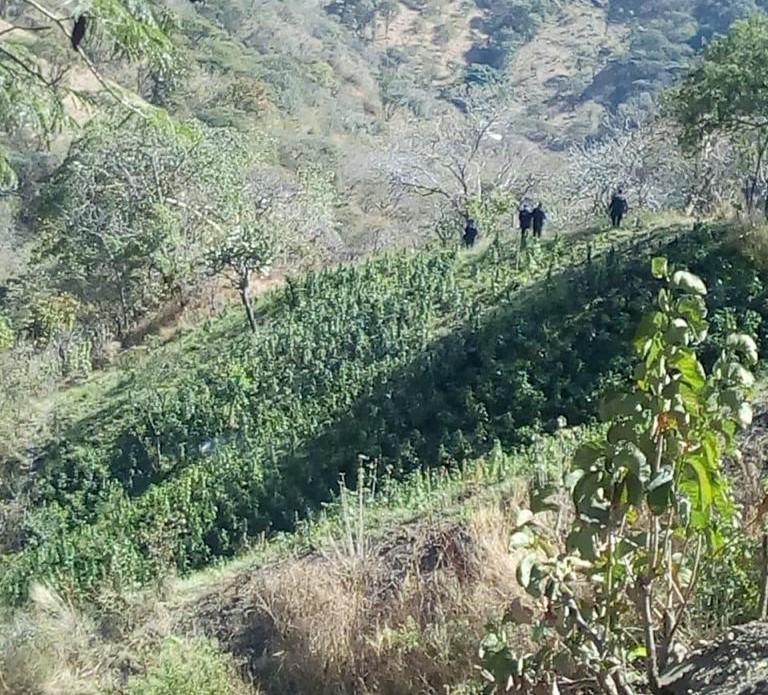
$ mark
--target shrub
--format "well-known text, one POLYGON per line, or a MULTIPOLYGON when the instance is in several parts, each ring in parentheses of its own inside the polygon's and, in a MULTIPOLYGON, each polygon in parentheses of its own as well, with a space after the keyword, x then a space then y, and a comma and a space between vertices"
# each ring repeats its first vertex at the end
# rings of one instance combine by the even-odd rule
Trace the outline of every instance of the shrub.
POLYGON ((586 675, 598 691, 614 695, 630 695, 638 682, 661 694, 660 676, 678 644, 690 644, 696 627, 690 625, 690 604, 699 597, 697 587, 703 568, 721 561, 724 550, 738 538, 739 516, 722 464, 724 456, 735 453, 737 429, 751 425, 752 411, 748 401, 755 379, 747 367, 758 363, 757 345, 749 335, 729 334, 708 374, 695 351, 708 336, 706 285, 695 275, 683 270, 672 271, 663 257, 653 259, 653 276, 665 282, 658 294, 658 309, 642 319, 634 343, 637 358, 631 391, 606 398, 600 413, 609 426, 604 440, 583 445, 576 452, 564 485, 571 491, 574 512, 564 552, 548 540, 536 514, 560 508, 550 500, 558 486, 536 488, 531 497, 531 510, 521 514, 512 546, 530 549, 517 568, 518 582, 541 604, 542 616, 535 627, 541 649, 523 657, 513 654, 499 630, 492 631, 484 642, 482 652, 491 685, 511 681, 524 688, 542 678, 557 680, 564 671, 586 675))
POLYGON ((237 695, 248 692, 248 688, 237 678, 235 666, 231 658, 223 653, 209 640, 202 638, 187 639, 169 638, 163 644, 155 662, 143 675, 132 678, 128 684, 127 695, 237 695))

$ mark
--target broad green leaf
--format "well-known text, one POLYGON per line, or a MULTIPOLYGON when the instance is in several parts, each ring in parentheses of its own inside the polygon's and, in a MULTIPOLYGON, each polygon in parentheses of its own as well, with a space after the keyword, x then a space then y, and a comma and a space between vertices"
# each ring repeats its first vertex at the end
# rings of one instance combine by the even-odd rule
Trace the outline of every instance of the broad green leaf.
POLYGON ((648 466, 645 454, 634 444, 628 442, 623 444, 614 457, 614 465, 623 467, 638 478, 640 480, 647 479, 650 470, 648 466))
POLYGON ((753 417, 753 410, 750 404, 744 401, 739 407, 736 416, 738 421, 742 428, 746 428, 752 423, 753 417))
POLYGON ((642 410, 642 401, 640 395, 633 393, 628 394, 622 394, 602 401, 601 406, 601 416, 604 421, 609 421, 617 417, 624 417, 634 415, 642 410))
POLYGON ((671 280, 672 286, 680 290, 694 295, 703 296, 707 295, 707 288, 703 281, 696 275, 687 271, 680 270, 674 273, 671 280))
POLYGON ((574 487, 585 473, 583 469, 576 468, 567 474, 564 479, 564 484, 567 489, 572 492, 574 487))
POLYGON ((705 299, 700 296, 684 296, 679 299, 676 304, 676 309, 677 313, 688 321, 689 324, 694 325, 698 324, 706 319, 708 312, 705 299))
POLYGON ((677 354, 670 358, 670 366, 677 370, 681 374, 683 381, 695 391, 700 390, 706 383, 706 374, 703 367, 700 363, 695 354, 690 350, 680 350, 677 354))
POLYGON ((577 524, 568 536, 566 540, 566 546, 569 551, 578 551, 582 559, 593 561, 596 559, 595 539, 595 531, 586 524, 577 524))
POLYGON ((574 487, 572 495, 574 503, 578 513, 585 513, 591 505, 594 496, 600 487, 601 477, 599 473, 594 472, 583 474, 574 487))
POLYGON ((534 554, 529 554, 521 558, 517 566, 516 573, 517 580, 521 587, 528 589, 531 579, 531 574, 536 561, 534 554))
POLYGON ((707 310, 706 303, 703 297, 688 295, 683 297, 677 302, 676 307, 677 313, 686 320, 694 334, 694 340, 697 344, 705 339, 710 325, 706 322, 707 310))
POLYGON ((739 363, 734 362, 728 366, 727 375, 730 380, 746 388, 753 388, 755 381, 755 377, 751 372, 739 363))
POLYGON ((631 473, 624 478, 624 486, 626 494, 626 503, 636 507, 640 506, 642 502, 643 490, 643 486, 639 478, 635 474, 631 473))
POLYGON ((510 538, 510 549, 517 549, 529 547, 533 544, 534 539, 534 535, 531 529, 527 527, 525 527, 513 533, 510 538))
POLYGON ((753 365, 757 363, 759 358, 757 346, 754 340, 749 336, 745 334, 732 334, 727 339, 727 345, 741 353, 747 360, 749 364, 753 365))
POLYGON ((660 331, 665 330, 668 324, 668 318, 664 313, 656 311, 645 315, 641 321, 635 334, 633 342, 635 349, 638 353, 645 354, 649 348, 648 341, 654 337, 660 331))
POLYGON ((654 278, 658 279, 662 279, 666 277, 668 273, 668 262, 666 258, 662 257, 656 257, 652 259, 652 274, 654 278))
POLYGON ((521 509, 517 514, 515 520, 515 528, 520 529, 530 523, 534 518, 534 512, 529 509, 521 509))
POLYGON ((693 336, 687 322, 681 318, 677 318, 672 320, 668 328, 665 333, 665 338, 668 343, 672 345, 687 345, 690 343, 693 336))
POLYGON ((648 486, 649 491, 653 491, 660 487, 664 486, 673 481, 674 473, 671 467, 666 466, 661 468, 661 469, 651 481, 648 486))
POLYGON ((592 442, 580 446, 576 451, 573 458, 573 467, 584 470, 589 470, 603 454, 603 449, 599 444, 592 442))
POLYGON ((712 469, 708 467, 701 454, 693 454, 686 457, 685 462, 694 472, 698 486, 697 504, 698 510, 707 511, 711 505, 713 497, 712 484, 712 469))
POLYGON ((664 467, 649 484, 647 494, 648 505, 654 515, 660 515, 668 510, 672 500, 673 470, 669 467, 664 467))
POLYGON ((634 428, 630 424, 623 422, 617 422, 610 427, 606 436, 609 443, 615 446, 619 445, 623 442, 632 442, 637 438, 637 434, 634 428))

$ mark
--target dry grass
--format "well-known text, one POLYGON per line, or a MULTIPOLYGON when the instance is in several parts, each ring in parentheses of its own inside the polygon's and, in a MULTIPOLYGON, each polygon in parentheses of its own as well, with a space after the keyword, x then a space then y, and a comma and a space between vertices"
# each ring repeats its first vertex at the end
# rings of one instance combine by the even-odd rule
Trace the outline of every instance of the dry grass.
MULTIPOLYGON (((507 547, 522 491, 517 489, 504 502, 471 500, 463 506, 462 521, 420 521, 400 526, 374 538, 366 528, 365 509, 352 503, 347 511, 346 533, 341 540, 327 540, 323 549, 285 559, 258 570, 241 566, 187 597, 172 583, 153 596, 104 596, 90 620, 49 590, 35 587, 29 607, 0 631, 0 695, 53 695, 102 693, 156 695, 187 692, 254 695, 253 682, 258 682, 266 695, 290 693, 320 695, 384 695, 458 693, 476 680, 477 647, 487 621, 499 618, 521 594, 515 579, 516 558, 507 547), (233 664, 240 666, 240 676, 233 676, 233 664)), ((520 643, 527 641, 527 625, 520 625, 520 643)))
POLYGON ((5 695, 61 695, 97 693, 102 684, 98 675, 100 662, 94 626, 77 613, 73 607, 51 592, 39 586, 31 590, 31 610, 16 616, 13 622, 5 627, 0 638, 0 694, 5 695))
POLYGON ((214 643, 189 636, 174 637, 169 634, 170 623, 161 600, 147 605, 136 598, 131 604, 120 598, 111 611, 103 605, 98 620, 90 619, 52 591, 36 585, 31 591, 29 607, 0 628, 0 695, 88 695, 102 693, 137 695, 257 695, 257 691, 239 678, 234 660, 219 651, 214 643))
POLYGON ((514 505, 477 507, 464 523, 419 525, 402 528, 376 542, 363 538, 351 523, 349 543, 331 544, 328 551, 290 560, 256 574, 243 573, 187 609, 192 612, 183 629, 211 634, 246 663, 250 673, 270 693, 354 694, 455 693, 474 675, 478 643, 488 620, 498 618, 520 591, 515 580, 515 559, 508 550, 514 505))
POLYGON ((734 225, 729 234, 729 239, 731 243, 735 245, 739 252, 747 258, 759 268, 763 270, 768 270, 768 223, 750 225, 750 224, 734 225))

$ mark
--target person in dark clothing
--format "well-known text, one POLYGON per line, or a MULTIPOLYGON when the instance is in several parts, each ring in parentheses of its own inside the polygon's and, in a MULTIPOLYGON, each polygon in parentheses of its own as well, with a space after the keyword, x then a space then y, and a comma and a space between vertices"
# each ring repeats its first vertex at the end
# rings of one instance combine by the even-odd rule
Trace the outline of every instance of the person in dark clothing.
POLYGON ((470 218, 467 222, 462 239, 465 247, 469 248, 473 246, 476 240, 479 235, 479 231, 474 220, 470 218))
POLYGON ((545 221, 546 221, 547 217, 541 202, 539 202, 532 212, 531 215, 532 219, 533 237, 536 238, 541 238, 545 221))
POLYGON ((612 225, 615 228, 619 228, 624 216, 628 211, 628 204, 621 188, 620 187, 612 197, 608 207, 611 219, 612 225))
POLYGON ((528 205, 523 205, 519 210, 518 217, 522 241, 524 242, 527 237, 528 232, 531 228, 533 220, 533 213, 528 205))

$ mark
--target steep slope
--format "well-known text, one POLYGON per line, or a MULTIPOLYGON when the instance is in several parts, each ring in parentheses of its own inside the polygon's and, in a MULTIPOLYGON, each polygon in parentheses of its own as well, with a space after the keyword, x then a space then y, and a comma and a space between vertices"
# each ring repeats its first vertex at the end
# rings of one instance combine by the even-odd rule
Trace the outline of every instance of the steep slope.
POLYGON ((718 229, 680 235, 683 230, 573 237, 547 242, 515 272, 516 251, 498 242, 467 256, 452 251, 393 255, 294 281, 265 299, 259 313, 260 330, 253 339, 242 332, 242 317, 232 313, 140 359, 132 358, 133 368, 107 374, 72 392, 73 416, 68 422, 65 401, 57 435, 41 449, 31 476, 15 491, 17 518, 7 524, 0 586, 6 599, 22 600, 29 580, 43 578, 88 594, 103 584, 150 580, 169 561, 183 573, 238 551, 254 534, 292 528, 298 516, 329 500, 341 474, 353 483, 360 454, 395 478, 417 468, 452 466, 488 450, 497 438, 505 447, 524 441, 561 415, 576 423, 590 419, 604 384, 625 378, 627 339, 654 290, 647 278, 648 257, 660 250, 689 264, 706 278, 719 277, 712 300, 718 311, 714 325, 742 317, 751 332, 764 331, 765 291, 757 269, 721 241, 718 229))
POLYGON ((591 1, 566 3, 559 12, 541 26, 531 41, 520 48, 513 57, 508 70, 514 105, 529 137, 554 148, 559 148, 596 132, 606 114, 604 106, 589 98, 583 99, 584 90, 604 67, 626 53, 630 29, 622 23, 610 23, 603 9, 591 1))

